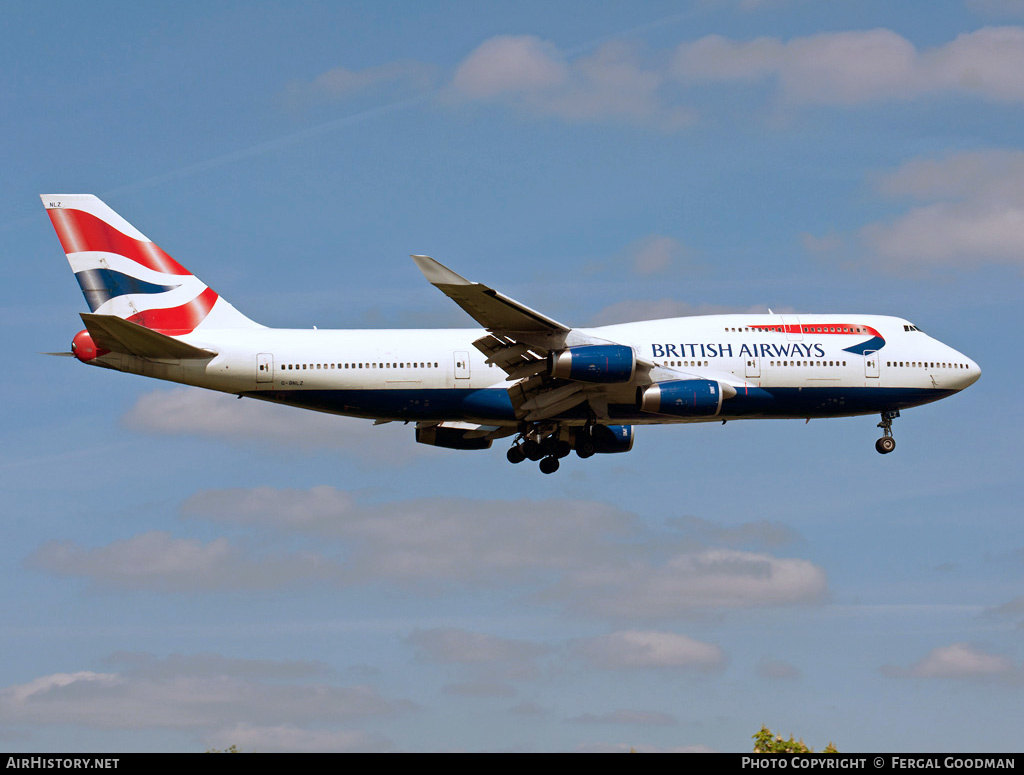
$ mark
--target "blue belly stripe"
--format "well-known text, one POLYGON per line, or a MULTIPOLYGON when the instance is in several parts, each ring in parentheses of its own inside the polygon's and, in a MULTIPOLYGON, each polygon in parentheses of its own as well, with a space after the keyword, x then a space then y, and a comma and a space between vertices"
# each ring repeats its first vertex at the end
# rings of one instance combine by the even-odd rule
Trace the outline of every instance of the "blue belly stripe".
MULTIPOLYGON (((505 388, 468 389, 312 389, 308 390, 278 389, 243 392, 250 397, 330 413, 377 419, 410 420, 447 420, 512 422, 516 420, 511 402, 505 388)), ((908 408, 939 400, 958 391, 946 389, 859 387, 787 387, 783 388, 747 388, 723 403, 721 413, 712 419, 737 419, 762 417, 791 418, 846 416, 908 408)), ((609 406, 610 419, 622 423, 674 422, 674 418, 641 412, 632 404, 613 404, 609 406)), ((559 415, 560 419, 586 420, 586 406, 580 406, 559 415)))

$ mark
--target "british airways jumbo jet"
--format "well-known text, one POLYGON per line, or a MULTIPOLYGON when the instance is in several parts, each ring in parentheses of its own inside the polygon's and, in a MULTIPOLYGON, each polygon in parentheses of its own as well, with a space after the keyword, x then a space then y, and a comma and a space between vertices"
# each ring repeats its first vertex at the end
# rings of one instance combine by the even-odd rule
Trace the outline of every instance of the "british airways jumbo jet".
POLYGON ((881 414, 876 451, 887 455, 896 447, 890 426, 901 410, 938 400, 966 388, 981 376, 974 361, 900 318, 857 314, 733 314, 654 320, 584 329, 568 327, 482 284, 470 282, 426 255, 412 257, 428 281, 459 305, 484 329, 422 330, 274 330, 251 321, 94 195, 42 195, 42 200, 92 312, 80 314, 86 327, 73 337, 71 354, 83 363, 317 411, 387 421, 415 422, 416 442, 455 449, 487 449, 496 438, 515 437, 506 455, 510 462, 539 461, 541 471, 550 475, 573 449, 579 457, 630 451, 636 425, 769 418, 816 418, 881 414))

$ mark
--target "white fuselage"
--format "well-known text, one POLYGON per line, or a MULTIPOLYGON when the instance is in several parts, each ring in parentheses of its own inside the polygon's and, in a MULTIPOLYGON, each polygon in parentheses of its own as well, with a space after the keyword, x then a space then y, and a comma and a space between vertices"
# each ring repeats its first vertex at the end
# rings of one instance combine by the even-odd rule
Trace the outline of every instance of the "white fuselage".
MULTIPOLYGON (((717 380, 737 388, 737 396, 724 402, 716 419, 752 417, 816 417, 871 413, 926 403, 959 391, 976 381, 981 371, 971 358, 928 336, 901 318, 867 315, 740 315, 691 317, 637 322, 580 330, 583 334, 633 347, 637 357, 656 364, 649 377, 655 381, 694 378, 717 380)), ((222 391, 339 414, 395 420, 461 420, 499 424, 517 423, 505 393, 510 384, 501 368, 489 364, 472 343, 486 333, 479 329, 379 330, 201 329, 180 340, 219 353, 206 361, 151 361, 113 353, 97 358, 97 365, 222 391)), ((613 386, 610 392, 611 418, 636 423, 688 422, 694 420, 647 414, 635 410, 635 383, 613 386)))

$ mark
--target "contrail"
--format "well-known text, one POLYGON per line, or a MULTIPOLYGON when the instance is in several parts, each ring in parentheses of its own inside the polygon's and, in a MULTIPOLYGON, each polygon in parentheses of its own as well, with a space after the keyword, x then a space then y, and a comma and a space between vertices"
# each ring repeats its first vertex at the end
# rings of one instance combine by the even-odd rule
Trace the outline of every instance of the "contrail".
MULTIPOLYGON (((417 95, 339 118, 218 156, 183 166, 167 172, 100 192, 102 196, 114 195, 135 191, 197 174, 244 159, 250 158, 288 146, 342 128, 428 102, 447 88, 441 87, 417 95)), ((698 14, 697 9, 687 12, 676 14, 593 39, 566 49, 565 54, 571 58, 593 49, 605 42, 621 37, 641 33, 687 20, 698 14)), ((0 231, 35 221, 35 216, 27 216, 0 224, 0 231)))
MULTIPOLYGON (((119 194, 175 180, 291 145, 322 134, 427 102, 443 91, 442 87, 421 94, 330 121, 216 157, 181 167, 171 171, 105 191, 103 195, 119 194)), ((697 11, 676 14, 593 39, 565 50, 566 55, 571 57, 592 49, 609 40, 648 31, 680 22, 693 17, 697 11)))
POLYGON ((433 97, 437 90, 429 92, 339 118, 225 154, 181 167, 171 171, 102 192, 103 195, 119 194, 178 179, 294 144, 339 128, 351 125, 422 103, 433 97))

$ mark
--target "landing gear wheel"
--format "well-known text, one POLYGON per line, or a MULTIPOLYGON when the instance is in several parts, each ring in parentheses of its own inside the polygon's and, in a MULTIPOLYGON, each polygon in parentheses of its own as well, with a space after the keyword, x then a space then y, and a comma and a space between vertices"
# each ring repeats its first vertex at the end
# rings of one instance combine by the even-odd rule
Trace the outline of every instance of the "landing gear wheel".
POLYGON ((565 441, 557 441, 554 447, 553 455, 557 458, 563 458, 569 455, 572 450, 571 445, 565 441))
POLYGON ((592 440, 588 438, 584 438, 577 441, 576 446, 576 453, 579 458, 584 459, 591 457, 595 454, 595 446, 592 440))
POLYGON ((529 439, 523 442, 522 447, 525 456, 532 461, 537 461, 544 457, 545 453, 541 445, 534 441, 529 439))
POLYGON ((552 456, 543 458, 540 462, 539 467, 542 473, 547 474, 551 474, 558 470, 560 464, 558 459, 552 456))
POLYGON ((507 459, 510 463, 515 464, 521 463, 526 459, 526 455, 521 446, 515 445, 508 450, 506 454, 507 459))
POLYGON ((892 435, 892 423, 895 418, 899 417, 899 410, 889 410, 881 413, 881 422, 876 426, 883 430, 883 437, 877 440, 875 446, 877 451, 881 454, 887 454, 892 452, 895 448, 895 441, 892 435))

